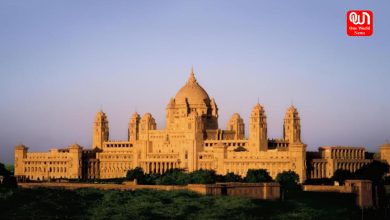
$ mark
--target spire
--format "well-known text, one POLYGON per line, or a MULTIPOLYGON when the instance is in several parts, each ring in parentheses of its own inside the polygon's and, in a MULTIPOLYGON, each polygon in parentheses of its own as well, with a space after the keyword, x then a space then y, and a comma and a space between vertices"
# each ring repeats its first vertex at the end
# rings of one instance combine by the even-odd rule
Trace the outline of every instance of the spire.
POLYGON ((186 82, 189 83, 196 83, 197 82, 195 76, 194 71, 192 66, 191 71, 188 81, 186 82))

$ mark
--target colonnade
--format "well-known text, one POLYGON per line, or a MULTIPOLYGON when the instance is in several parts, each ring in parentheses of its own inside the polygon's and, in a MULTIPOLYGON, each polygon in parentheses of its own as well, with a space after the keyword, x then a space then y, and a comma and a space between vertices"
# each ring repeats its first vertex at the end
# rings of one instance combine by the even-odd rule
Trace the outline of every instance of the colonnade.
POLYGON ((365 157, 365 153, 364 149, 332 149, 331 153, 332 158, 355 159, 364 159, 365 157))
POLYGON ((316 161, 311 163, 312 167, 312 168, 310 172, 310 178, 314 179, 321 178, 330 178, 336 170, 340 169, 343 170, 347 170, 351 172, 355 172, 363 166, 367 164, 366 162, 339 162, 335 163, 334 169, 328 171, 331 171, 329 176, 327 172, 330 167, 328 169, 327 166, 327 162, 323 161, 316 161))
POLYGON ((319 162, 312 162, 312 169, 310 174, 312 179, 322 178, 326 178, 326 168, 327 162, 322 162, 323 161, 319 162))
POLYGON ((336 163, 335 167, 335 171, 339 169, 346 170, 351 171, 349 172, 354 172, 356 171, 366 164, 367 163, 357 162, 339 162, 341 163, 336 163))
POLYGON ((95 179, 100 178, 100 177, 99 173, 100 175, 99 169, 100 171, 100 163, 97 161, 89 161, 88 164, 88 177, 86 178, 91 179, 95 179))
POLYGON ((163 173, 171 169, 180 168, 179 163, 180 162, 164 162, 160 161, 162 162, 143 162, 142 161, 141 166, 145 172, 146 173, 163 173))

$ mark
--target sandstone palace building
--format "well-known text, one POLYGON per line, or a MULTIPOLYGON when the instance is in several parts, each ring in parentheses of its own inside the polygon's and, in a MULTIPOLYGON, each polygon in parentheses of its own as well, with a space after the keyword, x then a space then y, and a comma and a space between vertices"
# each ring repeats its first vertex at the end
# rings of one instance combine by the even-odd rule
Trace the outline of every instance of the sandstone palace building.
MULTIPOLYGON (((21 145, 15 147, 15 176, 35 180, 43 180, 63 178, 103 179, 124 177, 129 169, 140 167, 147 173, 162 173, 173 168, 180 168, 190 172, 195 170, 204 169, 214 170, 219 174, 225 174, 231 172, 245 176, 248 169, 266 169, 274 179, 279 172, 291 170, 298 174, 302 183, 307 177, 314 178, 330 177, 336 169, 344 169, 355 170, 372 161, 365 158, 365 148, 333 147, 324 147, 307 161, 306 156, 306 146, 301 139, 301 129, 299 113, 293 105, 286 110, 283 126, 283 137, 278 139, 269 139, 267 132, 267 119, 265 109, 258 103, 253 107, 249 120, 249 134, 245 136, 245 127, 244 120, 237 112, 232 115, 225 129, 221 129, 218 123, 218 108, 216 103, 198 83, 192 71, 187 82, 177 93, 175 97, 170 99, 166 107, 166 128, 158 129, 154 118, 149 112, 142 115, 135 113, 131 116, 128 127, 128 140, 119 141, 109 140, 109 122, 106 114, 102 111, 98 112, 93 124, 92 147, 87 149, 75 144, 63 149, 52 149, 47 152, 29 152, 27 147, 21 145)), ((384 145, 382 158, 389 159, 390 147, 384 145)))

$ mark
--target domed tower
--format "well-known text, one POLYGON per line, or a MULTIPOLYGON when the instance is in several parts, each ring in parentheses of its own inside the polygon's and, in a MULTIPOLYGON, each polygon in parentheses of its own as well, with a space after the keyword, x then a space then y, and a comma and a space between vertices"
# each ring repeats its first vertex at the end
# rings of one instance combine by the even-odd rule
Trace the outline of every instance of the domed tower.
POLYGON ((300 119, 299 114, 297 110, 294 106, 290 106, 287 111, 285 115, 283 130, 285 140, 291 143, 300 143, 301 141, 301 132, 300 119))
POLYGON ((129 123, 128 134, 128 140, 131 141, 135 141, 139 139, 139 130, 141 117, 140 116, 136 111, 132 116, 129 123))
POLYGON ((207 93, 198 83, 192 70, 190 74, 189 78, 185 85, 178 91, 174 99, 171 99, 168 104, 166 110, 167 128, 170 129, 186 128, 181 126, 183 123, 182 119, 187 118, 191 112, 197 111, 197 115, 201 117, 204 129, 218 129, 218 109, 214 99, 210 99, 207 93))
POLYGON ((242 119, 238 113, 234 113, 230 119, 228 124, 227 126, 227 130, 231 131, 235 131, 234 139, 244 139, 245 135, 245 127, 243 119, 242 119))
POLYGON ((265 112, 263 107, 258 103, 257 104, 253 109, 251 113, 250 119, 249 138, 250 146, 255 149, 257 150, 264 151, 268 149, 267 130, 267 125, 265 112))
POLYGON ((103 142, 108 140, 109 138, 109 129, 108 122, 106 114, 102 111, 99 111, 96 116, 93 125, 93 135, 92 148, 97 148, 101 149, 103 145, 103 142))

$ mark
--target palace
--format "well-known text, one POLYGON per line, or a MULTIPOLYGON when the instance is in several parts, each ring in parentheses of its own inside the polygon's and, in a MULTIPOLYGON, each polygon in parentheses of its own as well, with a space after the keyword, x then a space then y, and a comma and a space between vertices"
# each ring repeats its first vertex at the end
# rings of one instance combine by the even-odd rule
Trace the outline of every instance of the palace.
MULTIPOLYGON (((140 167, 147 173, 162 173, 173 168, 180 168, 189 172, 201 169, 211 169, 220 174, 231 172, 245 176, 248 169, 266 169, 274 179, 279 172, 291 170, 298 174, 302 183, 307 177, 314 178, 330 177, 336 169, 342 168, 354 170, 369 162, 364 156, 364 149, 360 148, 327 147, 321 148, 318 156, 306 163, 306 146, 301 140, 301 132, 300 119, 297 109, 293 106, 289 107, 285 115, 283 127, 283 137, 279 139, 269 139, 267 133, 267 120, 264 108, 258 103, 253 107, 249 120, 249 134, 246 138, 244 121, 237 112, 232 115, 225 129, 221 129, 218 124, 218 108, 216 103, 198 83, 192 70, 188 80, 177 93, 175 97, 170 99, 166 108, 166 128, 158 129, 154 118, 150 113, 146 113, 142 116, 135 112, 131 117, 128 128, 128 140, 119 141, 109 140, 109 125, 107 116, 103 111, 98 112, 93 124, 92 147, 87 149, 75 144, 63 149, 52 149, 47 152, 28 152, 27 146, 21 145, 15 147, 15 176, 35 180, 44 180, 62 178, 104 179, 124 177, 129 169, 140 167)), ((388 161, 390 151, 386 148, 385 156, 388 161)))

